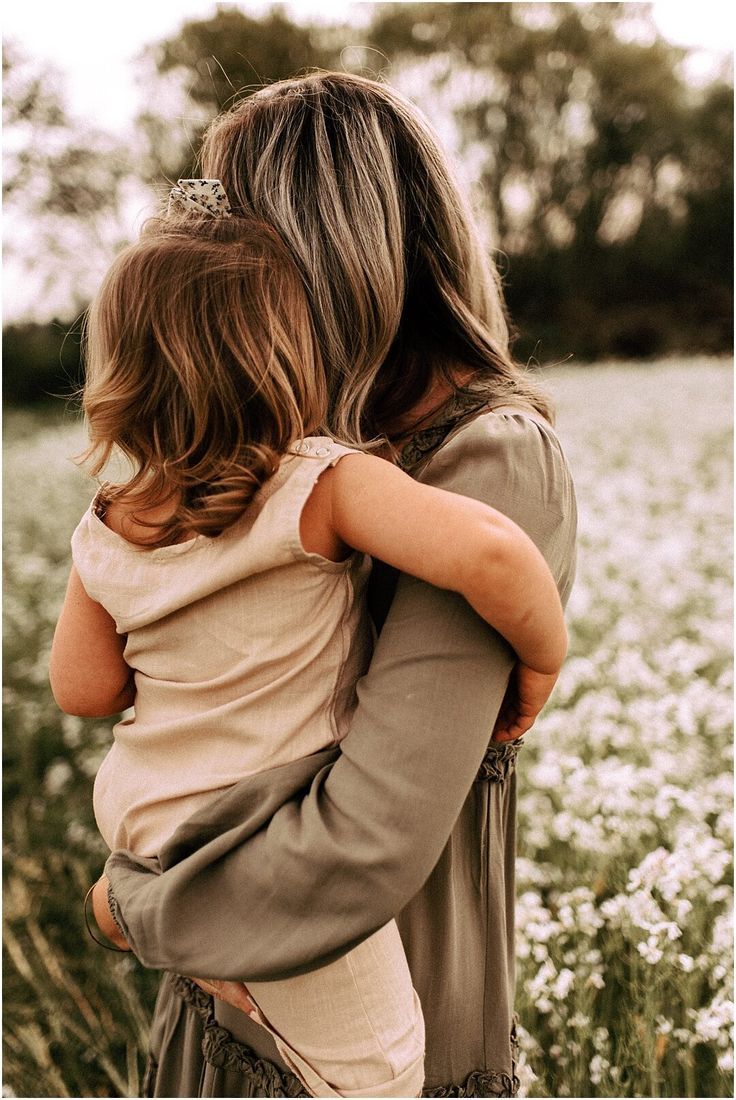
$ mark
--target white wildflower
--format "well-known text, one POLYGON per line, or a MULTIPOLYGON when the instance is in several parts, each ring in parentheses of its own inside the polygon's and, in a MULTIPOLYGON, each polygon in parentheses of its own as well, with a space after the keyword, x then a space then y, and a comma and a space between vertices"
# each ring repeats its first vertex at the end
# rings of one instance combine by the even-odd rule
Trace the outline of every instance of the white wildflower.
POLYGON ((576 977, 571 969, 563 968, 559 973, 552 987, 552 996, 559 1001, 564 1001, 572 988, 576 977))
POLYGON ((610 1061, 597 1053, 592 1058, 589 1065, 589 1071, 592 1084, 599 1085, 603 1081, 604 1075, 608 1073, 610 1069, 610 1061))
POLYGON ((46 770, 44 777, 44 790, 49 797, 53 797, 61 793, 73 778, 74 772, 72 767, 68 761, 64 759, 60 759, 51 763, 46 770))
POLYGON ((725 1073, 732 1073, 734 1069, 734 1056, 732 1050, 725 1050, 717 1059, 718 1068, 725 1073))
POLYGON ((636 945, 639 953, 646 961, 652 965, 659 963, 664 953, 657 947, 650 944, 649 941, 643 941, 636 945))

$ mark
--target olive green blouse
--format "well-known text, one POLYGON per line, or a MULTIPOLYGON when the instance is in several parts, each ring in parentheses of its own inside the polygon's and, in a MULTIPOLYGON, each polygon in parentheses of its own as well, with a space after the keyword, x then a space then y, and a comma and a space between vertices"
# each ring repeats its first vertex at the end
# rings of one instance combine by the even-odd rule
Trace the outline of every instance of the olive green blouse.
MULTIPOLYGON (((396 915, 427 1025, 426 1096, 511 1096, 516 1090, 513 1050, 515 813, 517 744, 488 743, 514 658, 507 645, 456 595, 401 575, 391 601, 392 578, 378 568, 373 582, 378 604, 388 607, 369 672, 359 685, 359 706, 341 746, 242 780, 180 827, 154 860, 115 851, 106 865, 117 920, 142 964, 167 971, 155 1012, 146 1096, 303 1096, 300 1083, 282 1066, 270 1037, 243 1014, 212 1000, 180 975, 252 980, 280 979, 309 970, 341 955, 396 915)), ((543 551, 565 601, 574 576, 576 506, 570 474, 553 429, 544 420, 519 408, 488 409, 487 397, 472 391, 453 399, 431 427, 415 436, 404 454, 405 465, 423 482, 485 501, 518 522, 543 551)))

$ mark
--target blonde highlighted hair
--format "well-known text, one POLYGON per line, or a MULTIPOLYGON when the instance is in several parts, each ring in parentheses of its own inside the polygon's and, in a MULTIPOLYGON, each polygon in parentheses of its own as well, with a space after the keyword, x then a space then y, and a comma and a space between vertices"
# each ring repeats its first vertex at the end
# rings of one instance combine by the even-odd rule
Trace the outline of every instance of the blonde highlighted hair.
POLYGON ((117 257, 89 311, 86 332, 86 380, 82 398, 91 442, 84 457, 93 475, 100 475, 116 447, 132 462, 133 474, 126 483, 104 490, 105 501, 124 498, 126 506, 143 511, 170 502, 173 510, 163 523, 138 522, 153 529, 151 538, 129 538, 144 546, 165 546, 193 533, 215 536, 238 519, 293 442, 322 424, 327 408, 326 382, 302 282, 287 251, 272 228, 238 217, 220 219, 194 213, 151 219, 140 240, 117 257))
POLYGON ((199 159, 203 175, 221 179, 234 207, 274 226, 289 248, 308 291, 328 381, 330 430, 345 440, 366 441, 392 432, 439 376, 458 389, 460 376, 483 382, 492 403, 519 402, 551 418, 550 404, 527 373, 512 360, 500 283, 489 257, 483 253, 472 219, 437 140, 417 108, 385 84, 344 73, 318 72, 265 87, 217 117, 205 133, 199 159))

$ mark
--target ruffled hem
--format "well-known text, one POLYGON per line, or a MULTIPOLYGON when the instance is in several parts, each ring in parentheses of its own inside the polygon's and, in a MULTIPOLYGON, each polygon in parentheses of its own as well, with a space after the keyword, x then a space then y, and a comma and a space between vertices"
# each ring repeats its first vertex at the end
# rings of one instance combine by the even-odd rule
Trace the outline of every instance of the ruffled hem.
POLYGON ((520 740, 506 742, 490 742, 487 750, 476 777, 476 782, 504 782, 515 770, 517 756, 523 745, 520 740))
POLYGON ((172 988, 183 1001, 199 1015, 204 1024, 204 1036, 202 1042, 202 1054, 205 1061, 215 1069, 235 1069, 245 1074, 253 1087, 252 1096, 275 1097, 309 1097, 302 1083, 295 1075, 281 1069, 269 1060, 258 1057, 246 1044, 234 1039, 229 1031, 216 1022, 212 998, 188 978, 177 975, 172 979, 172 988))
MULTIPOLYGON (((250 1087, 248 1095, 266 1097, 305 1097, 309 1096, 296 1076, 281 1069, 269 1060, 258 1057, 246 1044, 234 1039, 229 1031, 216 1022, 212 998, 188 978, 172 975, 172 989, 202 1019, 204 1026, 202 1053, 206 1062, 216 1069, 235 1069, 246 1075, 250 1087)), ((454 1084, 426 1089, 421 1093, 425 1097, 515 1097, 520 1082, 516 1075, 478 1070, 470 1073, 461 1084, 454 1084)), ((143 1096, 152 1096, 157 1068, 155 1060, 151 1057, 147 1069, 143 1096)), ((511 1036, 513 1050, 515 1039, 515 1021, 511 1036)))
POLYGON ((422 1097, 513 1097, 517 1095, 519 1079, 503 1073, 490 1073, 483 1071, 473 1071, 460 1086, 451 1085, 435 1089, 423 1090, 422 1097))

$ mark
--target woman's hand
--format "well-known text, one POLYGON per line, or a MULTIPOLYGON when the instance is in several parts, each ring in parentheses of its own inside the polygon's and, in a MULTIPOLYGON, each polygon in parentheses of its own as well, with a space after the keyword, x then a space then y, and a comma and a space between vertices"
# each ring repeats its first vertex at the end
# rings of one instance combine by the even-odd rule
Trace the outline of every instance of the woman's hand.
POLYGON ((246 986, 240 982, 224 980, 191 978, 191 980, 209 995, 217 998, 243 1012, 247 1015, 251 1015, 255 1010, 255 1006, 249 996, 246 986))
POLYGON ((531 728, 550 695, 557 679, 558 673, 539 673, 521 662, 517 662, 512 671, 508 686, 494 729, 492 740, 498 742, 504 742, 518 739, 531 728))
POLYGON ((94 917, 100 931, 119 949, 129 951, 130 947, 113 917, 109 905, 108 896, 109 882, 104 873, 96 883, 92 891, 92 902, 94 917))

